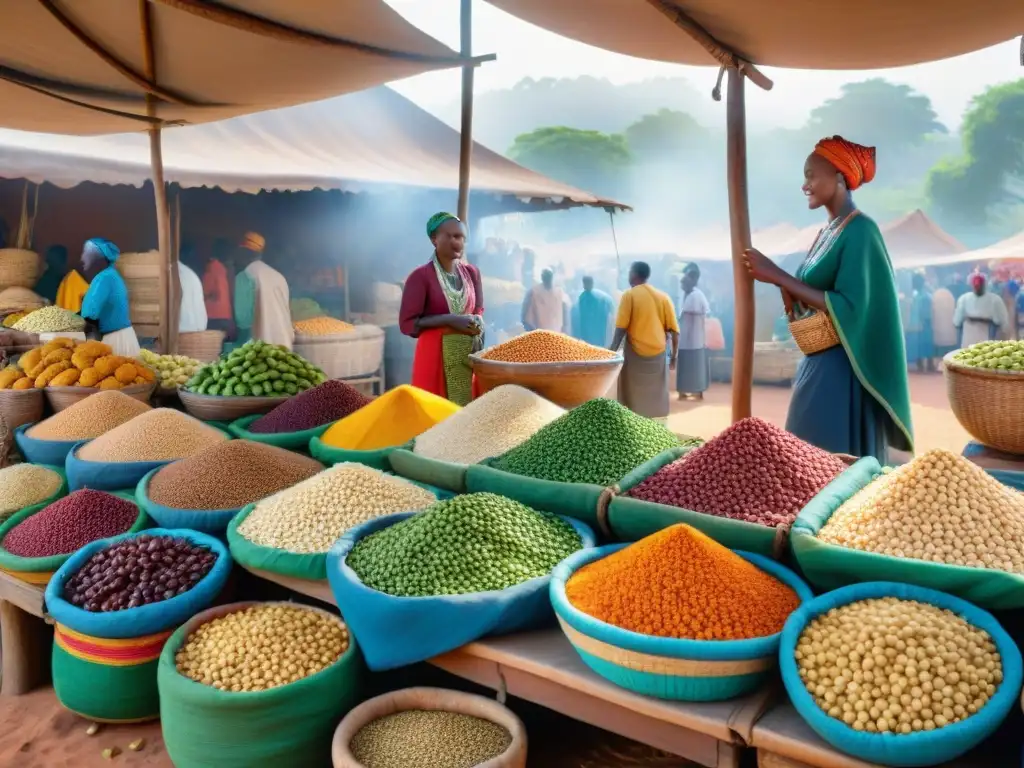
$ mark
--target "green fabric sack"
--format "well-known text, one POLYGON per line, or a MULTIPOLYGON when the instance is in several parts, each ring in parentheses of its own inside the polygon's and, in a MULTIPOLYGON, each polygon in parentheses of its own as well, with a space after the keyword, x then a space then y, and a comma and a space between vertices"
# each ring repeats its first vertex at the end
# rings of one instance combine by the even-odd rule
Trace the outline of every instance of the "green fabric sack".
MULTIPOLYGON (((55 573, 74 553, 35 558, 25 557, 12 554, 0 545, 0 569, 8 571, 30 573, 55 573)), ((8 518, 0 527, 0 544, 10 530, 32 515, 53 503, 56 499, 26 508, 8 518)), ((134 524, 126 533, 135 533, 151 526, 151 521, 147 514, 139 507, 133 492, 129 491, 107 492, 131 502, 139 510, 134 524)))
POLYGON ((55 642, 52 651, 52 678, 55 695, 63 707, 89 720, 104 722, 132 723, 155 719, 161 714, 157 681, 158 659, 131 665, 105 665, 74 656, 55 642))
POLYGON ((790 542, 794 558, 809 582, 819 591, 828 591, 854 583, 880 581, 904 583, 945 592, 966 600, 982 608, 999 611, 1024 608, 1024 576, 991 569, 965 567, 890 556, 846 548, 821 541, 815 536, 838 508, 855 493, 880 474, 880 470, 873 470, 863 459, 838 478, 802 511, 793 527, 790 542))
POLYGON ((322 768, 331 764, 331 744, 335 728, 344 715, 359 701, 364 664, 355 639, 350 635, 349 649, 334 665, 305 679, 267 691, 242 693, 222 691, 193 681, 179 674, 174 663, 175 654, 193 629, 211 619, 246 607, 252 603, 240 603, 208 610, 198 615, 177 630, 165 646, 158 665, 158 680, 162 734, 171 761, 178 768, 322 768))
POLYGON ((784 539, 780 547, 776 543, 779 533, 776 529, 740 520, 734 520, 625 496, 615 496, 608 506, 608 524, 614 538, 621 541, 636 541, 672 525, 682 523, 697 529, 724 546, 778 559, 785 550, 784 539))
POLYGON ((227 429, 234 437, 274 446, 298 452, 308 452, 311 439, 319 437, 335 423, 331 422, 318 427, 300 431, 281 433, 268 433, 250 432, 247 427, 262 417, 261 413, 240 418, 229 424, 227 429))
MULTIPOLYGON (((68 486, 66 474, 63 466, 58 466, 43 464, 35 465, 42 467, 58 474, 61 480, 60 485, 56 491, 37 505, 33 505, 12 512, 7 514, 0 513, 0 522, 4 522, 23 511, 38 506, 46 506, 55 501, 67 495, 68 491, 68 486)), ((0 536, 1 541, 3 536, 0 536)))
POLYGON ((488 492, 506 496, 533 508, 571 517, 587 524, 595 530, 599 529, 598 514, 600 500, 606 488, 591 484, 564 483, 538 479, 510 473, 492 468, 490 459, 482 463, 469 466, 466 475, 466 489, 468 493, 488 492))
POLYGON ((309 442, 309 452, 315 459, 328 466, 346 462, 359 463, 384 471, 391 471, 391 465, 389 459, 390 454, 400 448, 411 448, 411 442, 400 446, 395 446, 374 450, 366 451, 338 448, 327 445, 321 441, 319 437, 313 437, 309 442))
POLYGON ((458 494, 466 492, 467 465, 453 463, 430 458, 417 454, 412 449, 400 448, 393 451, 389 457, 390 466, 394 473, 410 480, 451 491, 458 494))

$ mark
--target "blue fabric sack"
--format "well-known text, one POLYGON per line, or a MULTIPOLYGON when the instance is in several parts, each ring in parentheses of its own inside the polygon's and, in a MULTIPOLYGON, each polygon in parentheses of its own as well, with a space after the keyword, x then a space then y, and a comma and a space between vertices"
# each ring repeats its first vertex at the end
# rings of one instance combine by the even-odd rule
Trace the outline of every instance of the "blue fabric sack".
POLYGON ((172 462, 167 461, 111 462, 88 461, 77 458, 77 453, 85 443, 77 443, 67 455, 65 462, 65 471, 68 481, 68 487, 71 492, 86 488, 97 490, 132 490, 136 488, 140 480, 151 471, 162 467, 172 462))
POLYGON ((147 491, 150 480, 159 471, 160 467, 149 471, 138 483, 135 490, 135 499, 139 506, 161 527, 171 529, 188 529, 211 534, 223 538, 229 523, 242 508, 219 510, 190 510, 173 508, 158 504, 149 498, 147 491))
POLYGON ((20 452, 27 462, 32 463, 63 467, 67 457, 71 450, 83 442, 78 440, 64 441, 44 440, 31 437, 26 432, 36 424, 28 424, 18 427, 15 431, 15 441, 20 452))
POLYGON ((943 764, 965 753, 983 741, 997 729, 1018 701, 1024 675, 1021 653, 1010 636, 992 615, 964 600, 938 591, 905 584, 878 581, 851 585, 824 594, 804 604, 791 615, 784 626, 780 643, 780 666, 784 685, 797 712, 820 737, 840 751, 866 761, 896 768, 943 764), (980 711, 963 721, 934 730, 903 734, 858 732, 820 709, 800 678, 794 655, 801 632, 810 621, 834 608, 861 600, 882 597, 894 597, 922 602, 951 611, 973 625, 989 633, 1001 657, 1003 668, 1003 679, 995 694, 980 711))
POLYGON ((180 625, 197 613, 211 606, 222 590, 232 569, 233 562, 225 544, 209 535, 190 530, 154 528, 136 533, 129 533, 89 543, 74 554, 59 568, 47 585, 44 596, 46 610, 53 620, 74 630, 94 637, 114 639, 133 638, 166 631, 180 625), (210 572, 189 591, 166 600, 120 611, 102 613, 86 611, 63 599, 64 585, 94 554, 116 543, 143 535, 182 538, 209 549, 218 556, 210 572))
MULTIPOLYGON (((429 597, 395 597, 364 586, 356 574, 346 563, 346 557, 358 541, 375 532, 406 519, 416 513, 397 513, 372 520, 346 532, 330 550, 327 560, 328 580, 339 609, 359 643, 368 666, 373 671, 383 671, 422 661, 450 651, 486 636, 506 634, 542 626, 554 617, 548 593, 550 575, 532 579, 504 590, 460 595, 429 597)), ((595 546, 595 535, 588 526, 572 518, 562 517, 579 534, 584 550, 595 546)))

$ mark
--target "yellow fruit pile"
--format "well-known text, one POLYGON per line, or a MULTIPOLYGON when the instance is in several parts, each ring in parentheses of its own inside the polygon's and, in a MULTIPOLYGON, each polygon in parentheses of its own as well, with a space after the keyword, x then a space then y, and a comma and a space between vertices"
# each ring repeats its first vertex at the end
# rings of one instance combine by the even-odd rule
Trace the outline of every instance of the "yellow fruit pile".
POLYGON ((0 371, 0 389, 13 389, 20 390, 53 386, 78 386, 102 389, 120 389, 127 386, 150 383, 155 380, 154 373, 147 367, 130 358, 113 355, 110 346, 97 341, 87 341, 79 343, 67 338, 57 338, 42 346, 24 353, 15 365, 0 371))
POLYGON ((355 326, 346 322, 326 316, 320 316, 295 322, 294 327, 297 334, 315 336, 336 334, 350 332, 355 330, 355 326))

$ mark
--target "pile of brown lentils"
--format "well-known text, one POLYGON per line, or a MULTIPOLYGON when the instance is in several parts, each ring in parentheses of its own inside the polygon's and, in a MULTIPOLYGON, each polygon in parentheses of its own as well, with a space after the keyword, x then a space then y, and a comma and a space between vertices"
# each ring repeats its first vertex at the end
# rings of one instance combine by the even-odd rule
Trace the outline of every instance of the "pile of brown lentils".
POLYGON ((408 710, 379 718, 362 727, 351 740, 349 747, 356 760, 366 768, 471 768, 503 754, 512 743, 512 736, 506 728, 488 720, 465 714, 439 710, 408 710))

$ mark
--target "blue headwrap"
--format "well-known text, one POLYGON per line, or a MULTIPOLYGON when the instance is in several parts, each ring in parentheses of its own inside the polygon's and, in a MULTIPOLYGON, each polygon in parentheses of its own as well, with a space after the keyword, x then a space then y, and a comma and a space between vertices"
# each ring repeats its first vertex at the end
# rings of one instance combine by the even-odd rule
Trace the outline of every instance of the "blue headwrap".
POLYGON ((439 228, 449 220, 460 221, 457 216, 446 212, 439 212, 431 216, 426 225, 426 230, 428 237, 432 237, 439 228))
POLYGON ((112 242, 104 238, 90 238, 85 245, 95 247, 108 262, 113 263, 118 260, 120 253, 119 248, 112 242))

